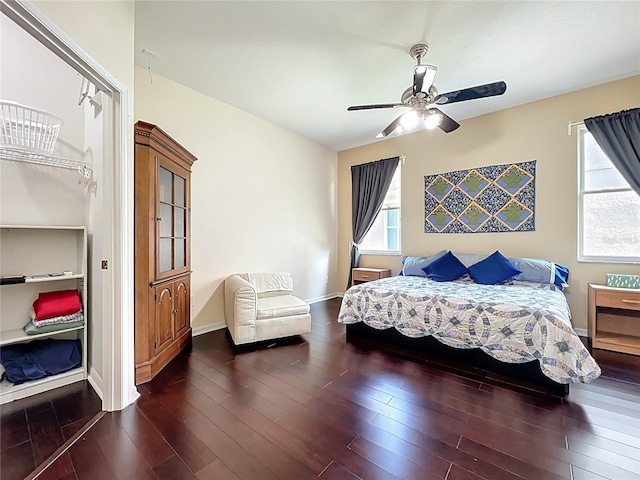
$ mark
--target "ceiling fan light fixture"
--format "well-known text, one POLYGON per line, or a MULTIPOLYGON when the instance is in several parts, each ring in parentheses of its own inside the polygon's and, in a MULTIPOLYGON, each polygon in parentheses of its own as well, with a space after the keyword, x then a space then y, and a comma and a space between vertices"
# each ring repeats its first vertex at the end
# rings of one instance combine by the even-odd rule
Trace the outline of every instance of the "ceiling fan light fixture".
POLYGON ((418 121, 418 117, 417 113, 413 110, 412 110, 402 115, 400 122, 401 126, 405 129, 407 130, 412 128, 416 125, 418 121))
POLYGON ((425 117, 424 122, 425 127, 428 129, 433 129, 437 127, 442 123, 443 119, 443 114, 438 112, 434 112, 436 113, 431 113, 425 117))

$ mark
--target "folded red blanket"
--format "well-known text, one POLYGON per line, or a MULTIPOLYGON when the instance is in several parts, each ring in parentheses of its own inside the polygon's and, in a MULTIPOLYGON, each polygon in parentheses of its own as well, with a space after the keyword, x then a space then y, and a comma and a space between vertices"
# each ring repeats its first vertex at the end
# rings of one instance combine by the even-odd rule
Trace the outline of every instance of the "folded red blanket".
POLYGON ((79 312, 82 308, 79 296, 77 290, 64 290, 66 291, 44 292, 40 293, 38 299, 34 302, 33 306, 35 314, 35 320, 42 320, 50 318, 73 314, 79 312))

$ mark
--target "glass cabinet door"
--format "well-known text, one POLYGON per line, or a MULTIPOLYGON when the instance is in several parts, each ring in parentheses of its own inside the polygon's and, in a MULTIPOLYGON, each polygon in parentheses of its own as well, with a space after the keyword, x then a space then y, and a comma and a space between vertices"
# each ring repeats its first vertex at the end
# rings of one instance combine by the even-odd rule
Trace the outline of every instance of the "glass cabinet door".
POLYGON ((158 249, 158 273, 162 275, 175 270, 185 269, 187 265, 186 259, 187 237, 187 181, 185 177, 164 167, 161 162, 159 166, 157 215, 158 249))

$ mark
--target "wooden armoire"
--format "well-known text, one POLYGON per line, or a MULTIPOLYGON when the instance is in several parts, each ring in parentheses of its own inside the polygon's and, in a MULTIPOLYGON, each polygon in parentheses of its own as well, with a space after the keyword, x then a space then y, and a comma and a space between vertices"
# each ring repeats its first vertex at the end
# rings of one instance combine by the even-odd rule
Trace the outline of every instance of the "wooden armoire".
POLYGON ((149 381, 172 359, 183 349, 191 344, 190 307, 190 183, 191 167, 196 158, 158 127, 140 120, 135 125, 134 197, 135 201, 135 364, 136 385, 149 381))

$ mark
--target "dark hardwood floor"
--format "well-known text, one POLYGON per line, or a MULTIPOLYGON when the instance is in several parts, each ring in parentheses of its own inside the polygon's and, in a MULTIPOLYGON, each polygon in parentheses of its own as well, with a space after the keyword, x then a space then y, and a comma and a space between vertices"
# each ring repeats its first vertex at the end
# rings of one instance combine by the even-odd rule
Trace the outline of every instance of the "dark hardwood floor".
MULTIPOLYGON (((557 404, 345 343, 345 327, 336 323, 340 300, 332 300, 312 305, 313 333, 257 349, 233 350, 224 330, 194 338, 192 352, 179 355, 152 381, 140 387, 141 399, 121 412, 107 414, 38 479, 244 479, 398 479, 508 479, 627 480, 640 479, 640 357, 598 352, 605 376, 588 385, 573 385, 566 403, 557 404)), ((4 462, 18 464, 11 457, 35 455, 36 447, 25 446, 28 432, 6 426, 12 447, 5 450, 5 423, 2 427, 2 480, 21 478, 25 471, 5 469, 4 462)))
MULTIPOLYGON (((101 401, 89 384, 84 381, 0 406, 0 476, 1 480, 23 479, 60 447, 79 429, 101 410, 101 401)), ((73 468, 68 454, 63 456, 54 471, 73 473, 73 468)), ((54 474, 53 469, 48 475, 54 474)), ((59 476, 55 478, 66 478, 59 476)))

